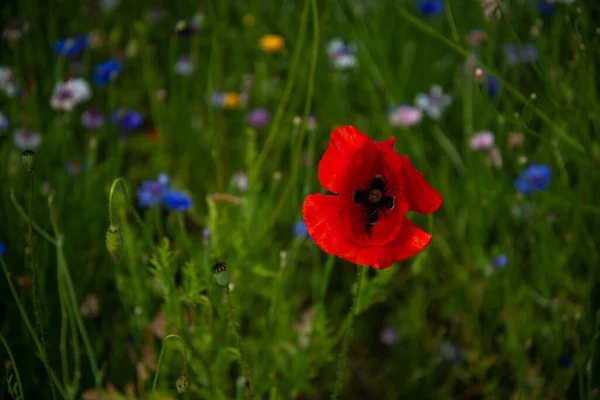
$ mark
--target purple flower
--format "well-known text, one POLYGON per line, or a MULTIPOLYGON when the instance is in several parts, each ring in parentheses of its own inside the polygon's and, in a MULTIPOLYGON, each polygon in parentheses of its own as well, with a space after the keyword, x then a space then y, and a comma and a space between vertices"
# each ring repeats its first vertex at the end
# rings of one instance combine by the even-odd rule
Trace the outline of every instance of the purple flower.
POLYGON ((559 356, 558 361, 559 366, 565 368, 569 368, 573 367, 574 363, 572 359, 565 354, 563 353, 562 352, 559 356))
POLYGON ((120 108, 112 112, 111 117, 112 122, 121 128, 121 130, 125 132, 137 129, 142 126, 144 120, 142 114, 136 111, 129 109, 124 108, 120 108))
POLYGON ((552 3, 548 0, 539 0, 538 6, 538 10, 539 14, 543 17, 553 16, 555 12, 555 8, 552 3))
POLYGON ((507 64, 511 66, 515 66, 519 64, 529 64, 534 62, 538 60, 538 55, 537 50, 535 44, 531 43, 526 43, 525 45, 519 46, 512 44, 508 44, 503 46, 503 52, 506 59, 507 64))
POLYGON ((165 196, 165 204, 168 209, 173 211, 182 212, 186 211, 191 208, 192 204, 191 198, 180 191, 169 191, 165 196))
POLYGON ((420 11, 422 15, 427 16, 436 16, 442 13, 444 9, 444 2, 441 0, 418 0, 416 4, 416 8, 420 11))
POLYGON ((104 124, 105 120, 103 114, 96 108, 91 108, 82 113, 81 118, 81 122, 83 126, 87 129, 91 130, 101 128, 104 124))
POLYGON ((389 346, 395 344, 398 340, 398 333, 395 329, 391 328, 384 328, 380 333, 380 339, 382 343, 389 346))
POLYGON ((488 77, 487 75, 484 85, 485 85, 485 89, 487 93, 490 98, 497 98, 499 95, 501 90, 500 81, 495 76, 491 75, 490 75, 488 77))
POLYGON ((65 39, 59 39, 55 41, 52 46, 54 53, 58 55, 64 55, 68 57, 73 58, 78 57, 86 49, 89 44, 89 37, 86 35, 82 35, 71 38, 65 39))
POLYGON ((548 165, 541 164, 530 164, 514 182, 515 187, 522 193, 528 195, 536 191, 543 191, 550 185, 551 171, 548 165))
POLYGON ((145 180, 141 182, 141 186, 136 191, 140 207, 147 208, 161 204, 168 190, 169 177, 165 174, 161 174, 156 181, 145 180))
POLYGON ((292 231, 295 237, 305 238, 309 236, 308 233, 307 228, 302 218, 299 221, 295 222, 292 226, 292 231))
POLYGON ((0 112, 0 131, 7 131, 10 125, 8 120, 4 114, 0 112))
POLYGON ((113 59, 96 65, 94 71, 92 81, 96 84, 100 86, 105 86, 112 82, 118 76, 122 69, 121 62, 113 59))
POLYGON ((259 108, 249 112, 246 116, 246 123, 250 126, 257 128, 261 128, 267 126, 270 122, 271 118, 270 113, 265 109, 259 108))
POLYGON ((494 258, 492 262, 493 266, 497 268, 501 268, 505 267, 508 263, 508 257, 505 255, 507 254, 502 253, 494 258))
POLYGON ((5 256, 6 252, 6 248, 3 242, 0 241, 0 257, 1 257, 5 256))
POLYGON ((519 52, 521 60, 524 64, 528 64, 537 61, 538 57, 537 49, 534 43, 526 43, 520 48, 520 52, 519 52))

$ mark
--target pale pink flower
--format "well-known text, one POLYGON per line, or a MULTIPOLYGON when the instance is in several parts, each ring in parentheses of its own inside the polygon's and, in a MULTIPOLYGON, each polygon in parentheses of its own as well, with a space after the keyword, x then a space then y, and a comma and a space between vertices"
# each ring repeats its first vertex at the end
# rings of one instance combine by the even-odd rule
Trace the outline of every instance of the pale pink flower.
POLYGON ((421 122, 423 115, 421 110, 417 108, 409 106, 399 106, 391 111, 388 115, 388 120, 392 126, 400 126, 407 127, 415 125, 421 122))
POLYGON ((481 131, 474 134, 471 139, 470 145, 473 150, 480 151, 485 150, 489 150, 493 147, 495 140, 494 133, 487 131, 481 131))

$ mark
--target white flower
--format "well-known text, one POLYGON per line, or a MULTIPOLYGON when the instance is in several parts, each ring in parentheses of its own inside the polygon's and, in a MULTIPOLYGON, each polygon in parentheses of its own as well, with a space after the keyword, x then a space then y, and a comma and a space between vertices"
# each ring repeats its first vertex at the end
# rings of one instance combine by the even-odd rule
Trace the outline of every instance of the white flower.
POLYGON ((0 67, 0 89, 9 97, 14 97, 17 92, 17 88, 13 80, 13 74, 11 69, 6 67, 0 67))
POLYGON ((235 186, 239 191, 244 192, 248 189, 248 178, 245 172, 246 171, 239 171, 232 176, 232 180, 235 186))
POLYGON ((329 43, 327 47, 327 53, 329 57, 333 57, 336 55, 345 48, 345 45, 343 40, 339 38, 333 38, 329 43))
POLYGON ((433 85, 428 94, 420 93, 415 97, 415 106, 423 111, 431 118, 435 120, 439 120, 445 109, 452 103, 452 99, 450 95, 444 94, 442 88, 438 85, 433 85))
POLYGON ((194 66, 191 60, 188 56, 181 56, 175 64, 174 67, 174 72, 179 75, 187 76, 191 75, 194 70, 194 66))
POLYGON ((338 38, 333 38, 329 43, 327 47, 327 53, 332 64, 336 69, 345 70, 354 68, 357 64, 357 59, 354 53, 356 52, 356 46, 352 44, 346 44, 342 39, 338 38))
POLYGON ((87 81, 81 78, 75 78, 77 79, 72 79, 65 82, 60 82, 55 86, 50 103, 53 110, 72 111, 75 106, 88 100, 91 98, 91 88, 87 81))
POLYGON ((15 130, 13 137, 14 142, 16 147, 21 151, 30 150, 34 151, 38 148, 41 143, 42 139, 40 133, 32 132, 24 128, 19 129, 15 130))
POLYGON ((389 122, 393 126, 400 126, 407 127, 415 125, 419 123, 422 119, 422 111, 418 108, 404 105, 396 108, 389 112, 388 117, 389 122))
POLYGON ((479 151, 484 150, 490 150, 494 146, 495 138, 493 133, 488 131, 479 131, 474 134, 471 138, 470 145, 471 149, 479 151))

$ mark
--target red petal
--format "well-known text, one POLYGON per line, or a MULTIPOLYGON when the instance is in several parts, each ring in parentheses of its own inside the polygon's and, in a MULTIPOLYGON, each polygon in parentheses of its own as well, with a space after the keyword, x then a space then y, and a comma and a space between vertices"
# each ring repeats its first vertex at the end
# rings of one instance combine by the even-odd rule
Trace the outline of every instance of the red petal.
POLYGON ((385 246, 378 247, 362 246, 357 245, 344 235, 339 228, 340 216, 340 198, 336 196, 330 196, 319 194, 312 194, 305 199, 302 210, 304 221, 310 236, 321 249, 328 254, 334 255, 358 265, 371 266, 378 269, 383 269, 390 266, 395 262, 405 259, 424 249, 430 242, 431 236, 413 225, 407 218, 403 219, 400 232, 392 241, 385 246))
MULTIPOLYGON (((335 193, 341 193, 348 173, 348 168, 352 155, 366 142, 371 140, 370 138, 351 126, 344 126, 334 130, 331 134, 329 145, 318 166, 318 178, 322 186, 329 191, 335 193)), ((378 147, 382 145, 392 147, 395 139, 391 136, 388 140, 378 143, 378 147)))
POLYGON ((350 244, 349 240, 344 236, 339 228, 341 204, 338 196, 332 196, 320 194, 311 194, 304 200, 302 208, 302 214, 308 233, 315 243, 326 253, 340 256, 345 253, 345 250, 350 244))
POLYGON ((410 211, 425 214, 434 212, 439 208, 442 202, 442 196, 426 182, 423 174, 415 170, 415 169, 409 161, 408 156, 400 156, 402 167, 402 173, 404 180, 404 195, 408 201, 410 211))
POLYGON ((353 155, 349 168, 348 177, 343 191, 340 196, 342 208, 340 228, 345 235, 358 246, 381 246, 385 245, 394 239, 400 230, 402 218, 408 209, 408 204, 403 195, 404 184, 398 155, 388 146, 368 141, 353 155), (353 203, 354 190, 364 190, 374 176, 378 174, 382 175, 389 189, 384 193, 395 197, 395 204, 394 208, 381 213, 375 225, 371 227, 370 235, 367 234, 366 225, 366 213, 363 205, 353 203))
POLYGON ((367 247, 355 246, 346 248, 344 256, 337 254, 340 257, 359 265, 370 266, 377 269, 384 269, 389 267, 395 262, 404 260, 418 253, 428 246, 431 240, 431 235, 414 226, 410 220, 404 218, 401 225, 401 229, 397 237, 385 246, 377 247, 367 247))

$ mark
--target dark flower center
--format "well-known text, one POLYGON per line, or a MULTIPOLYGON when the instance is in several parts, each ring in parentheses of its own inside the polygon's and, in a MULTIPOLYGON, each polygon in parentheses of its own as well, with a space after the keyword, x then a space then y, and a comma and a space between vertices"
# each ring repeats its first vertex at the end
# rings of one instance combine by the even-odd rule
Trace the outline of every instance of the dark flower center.
POLYGON ((369 181, 365 189, 355 189, 353 196, 353 202, 356 204, 361 204, 364 208, 366 218, 365 227, 365 231, 368 237, 371 233, 371 230, 379 218, 381 213, 385 214, 385 211, 393 209, 395 205, 395 196, 388 195, 390 194, 392 187, 384 179, 382 175, 375 175, 372 180, 369 181))
POLYGON ((369 192, 369 201, 372 203, 376 203, 380 201, 383 196, 383 195, 379 189, 374 189, 369 192))

